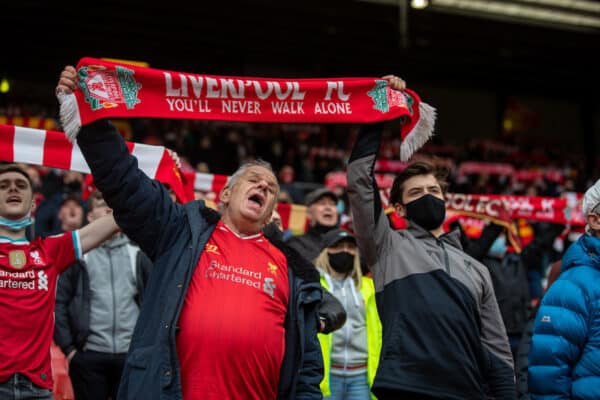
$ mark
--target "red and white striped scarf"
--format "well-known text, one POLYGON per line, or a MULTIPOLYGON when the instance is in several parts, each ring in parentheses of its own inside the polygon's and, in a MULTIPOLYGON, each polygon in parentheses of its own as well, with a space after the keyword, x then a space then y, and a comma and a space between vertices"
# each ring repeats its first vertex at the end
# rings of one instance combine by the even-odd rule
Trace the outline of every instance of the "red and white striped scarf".
MULTIPOLYGON (((0 124, 0 161, 22 163, 73 171, 89 174, 90 170, 78 146, 68 141, 63 132, 44 130, 0 124)), ((140 169, 150 177, 167 184, 173 189, 179 202, 184 203, 194 199, 193 191, 200 191, 206 193, 214 193, 214 199, 206 201, 207 205, 216 209, 220 193, 230 176, 204 173, 186 172, 181 173, 165 147, 127 142, 130 153, 137 158, 140 169)), ((284 229, 289 229, 295 234, 300 234, 304 232, 307 224, 306 207, 302 205, 279 203, 277 209, 281 216, 284 229)), ((86 179, 85 186, 93 186, 91 179, 86 179)), ((84 188, 84 192, 91 189, 84 188)), ((86 177, 91 178, 91 174, 86 177)))
MULTIPOLYGON (((24 163, 47 167, 73 171, 89 174, 90 170, 77 144, 69 142, 63 132, 36 129, 7 125, 0 125, 0 160, 7 162, 24 163)), ((181 175, 167 149, 161 146, 154 146, 130 142, 126 142, 131 155, 136 156, 140 169, 153 179, 158 180, 169 185, 176 195, 179 202, 185 202, 191 199, 189 190, 186 191, 181 175)))

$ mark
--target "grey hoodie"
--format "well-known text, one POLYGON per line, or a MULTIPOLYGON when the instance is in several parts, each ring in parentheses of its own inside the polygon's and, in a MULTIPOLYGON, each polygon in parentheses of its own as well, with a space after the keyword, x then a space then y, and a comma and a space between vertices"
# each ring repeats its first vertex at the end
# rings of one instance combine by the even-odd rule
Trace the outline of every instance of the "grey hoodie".
POLYGON ((139 308, 135 300, 137 292, 135 274, 136 260, 135 256, 139 248, 133 245, 125 235, 120 234, 85 255, 86 268, 89 276, 90 290, 90 321, 89 334, 84 350, 89 350, 106 353, 127 353, 139 312, 139 308))

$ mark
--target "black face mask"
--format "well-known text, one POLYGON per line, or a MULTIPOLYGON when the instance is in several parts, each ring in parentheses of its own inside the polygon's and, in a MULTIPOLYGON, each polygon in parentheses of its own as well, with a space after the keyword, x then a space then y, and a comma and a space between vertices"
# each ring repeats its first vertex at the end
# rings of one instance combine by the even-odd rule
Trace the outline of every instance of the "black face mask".
POLYGON ((332 268, 337 272, 342 274, 346 274, 353 270, 354 264, 354 255, 348 252, 341 252, 337 253, 328 253, 329 258, 329 262, 332 268))
POLYGON ((407 218, 413 221, 426 230, 430 231, 441 226, 445 218, 445 202, 442 200, 430 194, 427 194, 419 198, 406 204, 405 206, 407 218))

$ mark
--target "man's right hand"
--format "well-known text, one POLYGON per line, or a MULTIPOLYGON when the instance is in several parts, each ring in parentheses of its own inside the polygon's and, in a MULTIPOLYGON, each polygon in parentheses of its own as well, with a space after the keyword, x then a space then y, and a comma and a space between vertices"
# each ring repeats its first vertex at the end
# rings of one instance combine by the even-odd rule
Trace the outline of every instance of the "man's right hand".
POLYGON ((63 70, 60 75, 58 83, 56 87, 56 94, 60 93, 71 94, 77 87, 77 75, 76 70, 73 66, 67 65, 63 70))
POLYGON ((393 89, 399 91, 406 89, 406 82, 402 79, 394 75, 387 75, 382 77, 382 79, 387 80, 391 89, 393 89))

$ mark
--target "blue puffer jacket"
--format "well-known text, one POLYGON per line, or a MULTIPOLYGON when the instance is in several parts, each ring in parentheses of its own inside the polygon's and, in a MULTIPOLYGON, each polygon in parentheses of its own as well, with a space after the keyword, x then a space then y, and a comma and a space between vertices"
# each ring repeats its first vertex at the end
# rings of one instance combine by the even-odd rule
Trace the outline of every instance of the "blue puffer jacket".
MULTIPOLYGON (((94 181, 114 213, 116 221, 124 232, 141 247, 154 263, 145 294, 144 301, 131 342, 121 379, 117 400, 182 400, 179 366, 176 349, 176 337, 178 321, 190 281, 201 254, 220 217, 217 213, 198 201, 189 202, 182 206, 171 201, 165 188, 157 181, 149 179, 137 166, 136 158, 130 156, 124 141, 114 127, 102 120, 83 127, 77 141, 93 174, 94 181)), ((323 376, 323 362, 319 343, 317 339, 318 309, 322 296, 319 274, 311 263, 281 242, 273 241, 286 257, 288 264, 290 291, 288 308, 285 320, 285 351, 280 373, 277 399, 298 399, 309 400, 322 398, 319 384, 323 376)))
POLYGON ((600 239, 586 234, 570 247, 563 258, 561 274, 545 295, 536 316, 529 360, 529 388, 532 399, 578 399, 585 400, 600 399, 600 239))

